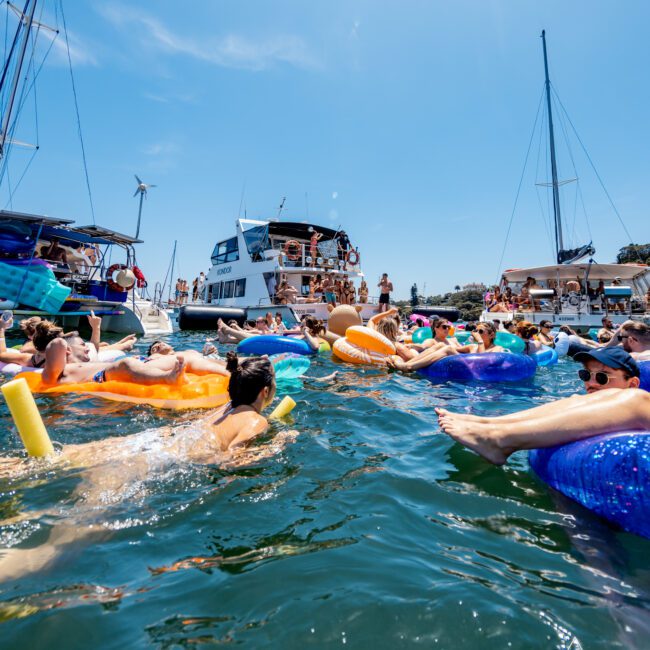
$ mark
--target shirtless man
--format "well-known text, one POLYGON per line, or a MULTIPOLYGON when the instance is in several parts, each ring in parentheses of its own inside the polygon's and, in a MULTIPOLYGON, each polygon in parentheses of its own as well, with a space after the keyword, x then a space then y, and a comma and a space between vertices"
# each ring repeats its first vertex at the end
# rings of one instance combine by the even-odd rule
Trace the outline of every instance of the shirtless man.
POLYGON ((59 244, 59 239, 54 237, 53 237, 49 245, 41 248, 40 253, 40 257, 43 259, 51 262, 67 264, 68 261, 66 252, 59 244))
POLYGON ((381 313, 385 311, 389 308, 390 298, 390 294, 393 290, 393 286, 392 282, 388 278, 388 274, 384 273, 381 278, 377 286, 380 288, 379 307, 379 312, 381 313))
POLYGON ((574 358, 585 366, 578 373, 585 385, 586 395, 577 395, 513 414, 497 417, 482 417, 466 414, 453 413, 443 408, 435 408, 442 430, 454 439, 482 456, 491 463, 502 465, 517 450, 543 448, 567 443, 609 432, 632 430, 650 430, 650 393, 640 389, 639 368, 634 359, 619 346, 578 353, 574 358))
POLYGON ((627 352, 637 361, 650 361, 650 327, 644 323, 637 321, 628 320, 623 323, 617 333, 613 338, 618 342, 622 344, 623 349, 627 352))
POLYGON ((148 363, 129 357, 111 363, 101 362, 91 362, 85 342, 77 335, 69 335, 64 339, 62 330, 53 323, 45 320, 38 324, 33 340, 36 349, 45 354, 45 363, 43 367, 42 381, 46 385, 59 385, 91 381, 99 383, 112 380, 124 381, 146 385, 161 384, 181 384, 185 362, 173 356, 154 360, 148 363))

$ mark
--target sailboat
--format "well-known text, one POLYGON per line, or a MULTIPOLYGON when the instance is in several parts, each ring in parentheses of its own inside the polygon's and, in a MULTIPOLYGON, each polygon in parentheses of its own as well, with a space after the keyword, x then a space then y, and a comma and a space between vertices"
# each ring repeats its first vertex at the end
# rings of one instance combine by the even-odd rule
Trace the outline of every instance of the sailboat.
MULTIPOLYGON (((55 319, 65 327, 77 328, 92 311, 102 318, 102 330, 112 332, 160 335, 173 332, 168 314, 146 296, 146 281, 136 262, 135 244, 143 243, 140 239, 95 225, 79 227, 71 220, 0 209, 0 306, 4 309, 11 309, 17 317, 40 316, 55 319), (122 261, 115 263, 114 252, 118 254, 122 261)), ((33 52, 40 34, 44 30, 59 33, 35 20, 37 0, 25 0, 23 10, 7 2, 7 10, 17 15, 18 23, 13 39, 6 39, 10 46, 0 74, 0 183, 8 179, 8 158, 14 145, 21 144, 14 137, 18 118, 35 81, 33 52)))
POLYGON ((482 321, 522 319, 535 323, 550 321, 555 325, 567 325, 580 332, 585 332, 594 327, 600 327, 605 315, 617 324, 629 319, 650 322, 650 311, 647 298, 650 294, 650 274, 647 266, 642 264, 601 264, 594 261, 595 250, 591 242, 571 249, 565 247, 559 187, 566 181, 558 181, 557 161, 545 30, 542 32, 545 84, 545 96, 548 119, 548 142, 551 172, 551 182, 547 184, 552 190, 555 265, 505 270, 501 276, 500 287, 502 293, 512 294, 513 298, 482 312, 482 321))

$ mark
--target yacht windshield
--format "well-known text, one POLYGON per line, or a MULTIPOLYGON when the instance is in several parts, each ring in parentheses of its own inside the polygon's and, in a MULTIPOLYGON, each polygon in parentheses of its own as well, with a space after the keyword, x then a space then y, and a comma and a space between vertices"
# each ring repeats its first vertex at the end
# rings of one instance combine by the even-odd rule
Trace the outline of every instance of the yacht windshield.
POLYGON ((244 231, 243 235, 245 240, 248 251, 254 261, 260 258, 263 251, 269 247, 268 232, 268 225, 259 225, 244 231))
POLYGON ((212 263, 216 265, 236 261, 239 259, 239 255, 237 237, 233 237, 233 238, 220 242, 216 245, 211 258, 212 263))

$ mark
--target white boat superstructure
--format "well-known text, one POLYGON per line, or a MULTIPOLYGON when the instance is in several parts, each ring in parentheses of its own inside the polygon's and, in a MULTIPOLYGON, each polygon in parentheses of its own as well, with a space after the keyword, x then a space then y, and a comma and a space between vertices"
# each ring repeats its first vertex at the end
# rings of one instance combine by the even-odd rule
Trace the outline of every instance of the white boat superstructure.
MULTIPOLYGON (((298 318, 305 313, 327 321, 328 307, 321 294, 310 295, 310 279, 324 279, 327 274, 334 280, 346 280, 355 286, 355 296, 359 299, 359 284, 364 277, 360 265, 360 253, 342 235, 342 231, 307 223, 268 220, 237 219, 234 236, 220 241, 216 244, 211 259, 213 265, 208 272, 202 296, 203 304, 242 308, 250 310, 271 310, 286 303, 298 318), (292 290, 290 299, 286 302, 278 298, 277 289, 284 280, 292 290), (313 249, 311 239, 314 231, 321 236, 313 249)), ((361 315, 365 320, 377 312, 376 301, 368 298, 366 302, 355 300, 362 308, 361 315)))
POLYGON ((498 319, 502 321, 523 319, 537 324, 547 319, 556 325, 565 325, 582 332, 602 325, 602 319, 605 315, 615 323, 621 323, 628 319, 641 320, 650 324, 650 311, 648 303, 650 292, 650 268, 639 264, 600 264, 587 262, 508 270, 503 273, 500 286, 502 296, 506 292, 514 297, 503 301, 509 310, 489 311, 485 310, 480 318, 484 321, 498 319))

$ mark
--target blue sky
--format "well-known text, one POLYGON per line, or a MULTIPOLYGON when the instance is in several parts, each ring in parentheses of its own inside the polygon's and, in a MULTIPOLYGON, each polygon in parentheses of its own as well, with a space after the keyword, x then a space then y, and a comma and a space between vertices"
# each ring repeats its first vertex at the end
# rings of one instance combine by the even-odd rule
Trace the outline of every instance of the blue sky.
MULTIPOLYGON (((362 266, 371 281, 389 271, 399 297, 406 297, 414 281, 430 295, 473 281, 494 281, 543 85, 541 28, 547 31, 552 82, 635 242, 647 242, 650 195, 649 45, 650 4, 642 2, 584 2, 414 1, 199 1, 189 4, 166 1, 64 3, 97 224, 133 234, 137 213, 134 174, 155 185, 145 205, 138 258, 145 273, 154 281, 164 276, 176 238, 182 275, 190 280, 201 270, 207 271, 214 242, 232 233, 242 197, 247 216, 273 217, 283 196, 287 196, 284 219, 309 221, 345 229, 362 251, 362 266)), ((91 223, 63 38, 59 37, 37 81, 39 151, 13 198, 13 209, 75 219, 78 224, 91 223)), ((612 261, 619 247, 630 242, 575 140, 569 139, 590 226, 588 230, 574 182, 562 188, 570 245, 594 239, 598 261, 612 261)), ((545 180, 545 148, 537 155, 538 129, 504 259, 505 268, 553 262, 553 256, 541 204, 546 209, 546 191, 534 184, 545 180)), ((574 178, 573 165, 558 123, 560 178, 574 178)), ((35 139, 34 118, 26 109, 17 138, 28 141, 35 139)), ((16 148, 12 154, 12 178, 18 178, 30 154, 16 148)), ((42 19, 57 20, 53 4, 48 2, 42 19)))

